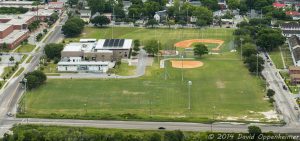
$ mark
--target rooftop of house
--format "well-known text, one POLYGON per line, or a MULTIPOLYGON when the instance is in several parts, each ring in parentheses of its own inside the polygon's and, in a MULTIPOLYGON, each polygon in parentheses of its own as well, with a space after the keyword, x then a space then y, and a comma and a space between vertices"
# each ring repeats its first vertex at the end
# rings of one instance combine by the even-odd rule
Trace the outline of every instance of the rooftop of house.
POLYGON ((292 71, 299 70, 300 72, 300 67, 298 66, 289 66, 289 70, 292 71))
POLYGON ((297 22, 285 22, 287 23, 283 23, 279 26, 282 28, 299 28, 300 26, 300 24, 297 22))
POLYGON ((300 30, 282 30, 282 33, 285 34, 294 34, 292 35, 296 34, 300 34, 300 30))
POLYGON ((279 8, 283 8, 287 5, 281 3, 275 2, 273 3, 273 7, 279 8))
POLYGON ((296 11, 286 11, 286 15, 295 16, 300 16, 300 13, 296 11))
POLYGON ((91 52, 95 46, 95 43, 70 43, 66 45, 63 50, 65 52, 81 52, 79 51, 87 52, 91 52))

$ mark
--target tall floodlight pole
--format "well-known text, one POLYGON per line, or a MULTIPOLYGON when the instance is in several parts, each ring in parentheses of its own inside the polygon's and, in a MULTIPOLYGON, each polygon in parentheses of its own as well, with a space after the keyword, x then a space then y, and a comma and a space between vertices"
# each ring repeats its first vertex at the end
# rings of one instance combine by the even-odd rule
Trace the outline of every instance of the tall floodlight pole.
POLYGON ((113 19, 112 26, 112 39, 114 38, 113 35, 114 37, 113 32, 115 22, 114 11, 114 2, 113 4, 113 8, 112 21, 113 19))
POLYGON ((25 77, 23 80, 25 85, 24 98, 24 114, 26 111, 26 100, 25 96, 27 91, 27 79, 25 77))
POLYGON ((211 124, 211 133, 213 129, 213 127, 212 129, 214 120, 215 108, 217 107, 213 106, 212 121, 211 124))
POLYGON ((256 67, 256 74, 258 78, 258 58, 259 54, 257 52, 257 56, 256 67))
POLYGON ((242 47, 244 39, 242 38, 240 38, 241 44, 240 48, 241 50, 241 59, 242 61, 243 57, 242 47))
POLYGON ((183 55, 181 55, 181 66, 182 64, 181 69, 182 79, 182 83, 184 81, 183 70, 183 55))
POLYGON ((188 99, 189 99, 188 103, 189 101, 188 105, 188 109, 191 110, 191 94, 190 90, 192 85, 192 81, 188 81, 188 99))

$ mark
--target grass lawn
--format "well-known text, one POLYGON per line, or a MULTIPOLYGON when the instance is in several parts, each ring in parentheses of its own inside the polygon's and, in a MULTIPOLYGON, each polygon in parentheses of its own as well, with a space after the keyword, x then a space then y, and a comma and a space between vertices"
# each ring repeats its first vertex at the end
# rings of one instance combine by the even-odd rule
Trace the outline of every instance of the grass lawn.
POLYGON ((71 40, 74 42, 79 40, 81 38, 98 38, 96 39, 105 38, 111 38, 112 36, 112 32, 113 30, 113 37, 116 38, 120 38, 137 39, 141 40, 142 45, 145 41, 155 39, 159 40, 161 44, 162 44, 164 49, 174 49, 174 45, 175 43, 183 40, 192 39, 202 38, 202 34, 204 39, 221 39, 225 41, 224 47, 225 46, 230 47, 228 48, 222 48, 222 51, 228 51, 228 50, 233 48, 233 40, 232 42, 233 37, 232 34, 234 30, 225 28, 219 29, 213 28, 209 28, 201 30, 197 29, 155 29, 139 28, 117 27, 116 27, 112 30, 112 28, 96 28, 86 27, 83 32, 83 34, 78 37, 66 39, 66 43, 71 40))
POLYGON ((283 62, 284 61, 287 67, 293 65, 292 57, 287 44, 284 44, 284 45, 280 47, 280 50, 279 48, 275 50, 274 50, 271 52, 269 54, 274 63, 276 67, 276 68, 281 69, 285 68, 284 67, 283 62), (282 56, 283 58, 285 60, 282 60, 282 56), (281 53, 282 51, 282 55, 281 57, 281 53))
POLYGON ((34 56, 30 56, 30 57, 26 62, 26 63, 30 63, 33 57, 34 56))
POLYGON ((128 63, 122 62, 120 66, 118 68, 112 69, 109 71, 111 72, 121 76, 125 76, 134 75, 136 70, 136 67, 134 66, 129 66, 128 63))
POLYGON ((23 45, 16 49, 15 52, 22 53, 28 53, 32 51, 35 47, 35 45, 25 44, 27 45, 23 45))
POLYGON ((45 73, 57 73, 57 67, 56 69, 57 65, 58 64, 54 64, 52 61, 50 64, 49 62, 47 66, 42 65, 44 66, 43 67, 42 71, 45 73))
MULTIPOLYGON (((1 74, 1 78, 2 78, 8 74, 12 69, 14 67, 8 66, 6 68, 5 66, 3 73, 1 74)), ((7 79, 10 77, 6 78, 7 79)))
MULTIPOLYGON (((209 121, 213 116, 219 120, 249 120, 258 119, 264 122, 263 115, 257 112, 263 112, 271 110, 272 106, 268 101, 264 100, 264 82, 260 79, 250 75, 247 69, 241 61, 236 53, 225 52, 220 55, 206 55, 200 59, 195 59, 204 62, 204 67, 183 70, 184 78, 184 82, 181 81, 181 75, 182 69, 172 68, 169 61, 166 62, 167 70, 161 69, 160 70, 157 57, 152 66, 147 68, 146 74, 142 77, 131 79, 70 79, 64 80, 52 79, 48 79, 46 84, 35 90, 29 92, 24 99, 26 100, 26 114, 20 114, 17 116, 26 117, 70 118, 97 119, 141 120, 164 121, 191 121, 200 122, 209 121), (187 81, 193 81, 191 88, 191 110, 188 110, 188 90, 187 81), (167 72, 168 79, 164 80, 165 72, 167 72)), ((194 29, 160 29, 156 31, 153 29, 127 28, 115 28, 114 38, 127 38, 140 39, 143 41, 153 38, 155 33, 158 35, 157 39, 167 46, 184 39, 191 39, 200 37, 198 30, 194 29)), ((206 29, 203 33, 205 37, 209 38, 222 39, 226 41, 223 50, 229 50, 232 46, 232 29, 213 29, 206 29)), ((99 29, 86 28, 83 37, 92 38, 110 38, 110 28, 99 29)), ((75 40, 75 38, 67 40, 75 40)))
POLYGON ((23 55, 20 61, 20 63, 21 65, 28 56, 26 53, 25 55, 23 55))
POLYGON ((220 61, 220 59, 231 57, 238 58, 238 56, 232 54, 228 54, 221 56, 208 56, 200 60, 206 64, 201 68, 184 70, 184 83, 181 83, 181 70, 168 67, 169 80, 163 80, 164 73, 164 69, 158 69, 158 64, 147 71, 147 75, 141 78, 120 80, 113 79, 105 80, 48 80, 47 84, 36 90, 29 92, 26 96, 27 102, 27 116, 41 116, 50 117, 57 114, 62 118, 66 116, 85 114, 85 107, 87 110, 87 115, 92 115, 100 119, 104 119, 108 116, 114 119, 121 119, 126 114, 131 115, 129 118, 149 120, 162 120, 166 119, 171 120, 200 121, 212 117, 213 106, 216 106, 216 112, 218 119, 223 120, 230 116, 237 117, 242 120, 244 116, 259 118, 263 116, 256 113, 252 113, 252 111, 259 112, 271 110, 271 106, 268 102, 263 100, 264 95, 263 90, 262 81, 250 75, 247 70, 240 61, 220 61), (187 80, 191 80, 193 84, 191 88, 191 110, 186 109, 188 105, 187 84, 187 80))

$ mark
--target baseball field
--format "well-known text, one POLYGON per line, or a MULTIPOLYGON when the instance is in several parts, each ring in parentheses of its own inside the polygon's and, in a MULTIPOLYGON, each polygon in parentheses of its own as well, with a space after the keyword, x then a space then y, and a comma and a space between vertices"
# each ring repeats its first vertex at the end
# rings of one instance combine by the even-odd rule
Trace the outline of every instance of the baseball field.
MULTIPOLYGON (((24 100, 26 100, 26 114, 17 116, 30 117, 74 118, 93 119, 143 120, 160 121, 186 121, 203 122, 208 121, 213 118, 219 120, 245 120, 266 121, 265 116, 259 112, 265 112, 271 110, 272 106, 264 98, 264 88, 263 81, 250 74, 237 54, 229 52, 232 48, 232 29, 204 29, 201 31, 197 29, 159 29, 129 28, 114 28, 114 38, 128 38, 139 39, 143 41, 156 38, 162 42, 165 47, 173 47, 177 42, 189 39, 216 39, 225 41, 221 49, 223 54, 215 55, 206 55, 197 59, 192 59, 189 61, 197 61, 201 62, 200 67, 183 69, 172 67, 172 62, 177 60, 166 61, 166 69, 161 69, 159 62, 155 57, 152 66, 147 67, 146 74, 140 78, 116 80, 117 79, 95 79, 91 80, 87 79, 49 80, 39 89, 28 92, 24 100), (189 97, 187 81, 193 81, 190 87, 191 105, 191 110, 188 109, 189 97)), ((74 41, 82 37, 91 38, 110 38, 112 29, 108 28, 100 29, 86 28, 83 34, 79 38, 66 39, 66 41, 74 41)))

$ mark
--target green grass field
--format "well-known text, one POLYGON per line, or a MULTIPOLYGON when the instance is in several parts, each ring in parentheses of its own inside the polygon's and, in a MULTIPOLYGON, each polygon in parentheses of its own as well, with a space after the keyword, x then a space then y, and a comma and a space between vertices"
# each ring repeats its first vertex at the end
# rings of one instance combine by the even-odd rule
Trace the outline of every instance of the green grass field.
POLYGON ((15 52, 22 53, 27 53, 32 51, 35 47, 35 45, 25 44, 27 45, 23 45, 16 49, 15 52))
POLYGON ((233 47, 233 42, 232 41, 233 37, 232 35, 233 29, 228 29, 208 28, 203 30, 195 29, 157 29, 137 28, 133 28, 119 27, 114 29, 110 28, 85 28, 82 35, 78 37, 69 39, 66 39, 67 42, 71 40, 73 41, 77 41, 81 38, 98 38, 96 39, 105 38, 120 38, 137 39, 141 40, 142 45, 145 41, 154 39, 159 40, 161 44, 162 44, 164 49, 174 49, 174 43, 184 40, 191 39, 196 39, 200 38, 209 39, 221 39, 225 41, 226 41, 224 46, 227 46, 227 48, 222 48, 223 51, 227 51, 233 47), (230 46, 228 49, 228 45, 230 46))
MULTIPOLYGON (((31 91, 25 96, 27 110, 25 115, 17 115, 24 117, 76 118, 93 119, 149 120, 162 121, 191 121, 200 122, 207 121, 214 116, 219 120, 229 120, 234 118, 241 120, 263 119, 263 115, 257 113, 271 110, 272 106, 264 99, 264 88, 263 81, 249 74, 247 69, 236 53, 224 52, 219 55, 206 55, 198 60, 202 61, 205 65, 203 67, 192 69, 184 69, 184 82, 181 81, 181 69, 172 68, 169 61, 166 62, 167 69, 160 69, 157 58, 156 57, 153 66, 147 68, 145 76, 133 79, 86 79, 78 80, 74 79, 62 80, 47 80, 47 84, 36 90, 31 91), (191 110, 188 110, 188 92, 187 81, 193 81, 191 88, 191 110), (164 80, 165 72, 167 72, 168 79, 164 80)), ((126 28, 115 29, 114 37, 123 38, 130 38, 146 40, 153 38, 155 31, 159 35, 158 39, 163 43, 173 44, 180 39, 176 38, 182 34, 184 39, 199 38, 198 30, 194 29, 180 29, 176 30, 160 29, 156 31, 154 29, 126 28)), ((226 41, 223 51, 231 49, 232 29, 222 29, 214 33, 214 29, 206 29, 203 34, 209 38, 222 39, 226 41)), ((93 30, 87 27, 85 37, 109 38, 110 32, 109 28, 93 30)), ((75 40, 75 38, 66 40, 75 40)))

